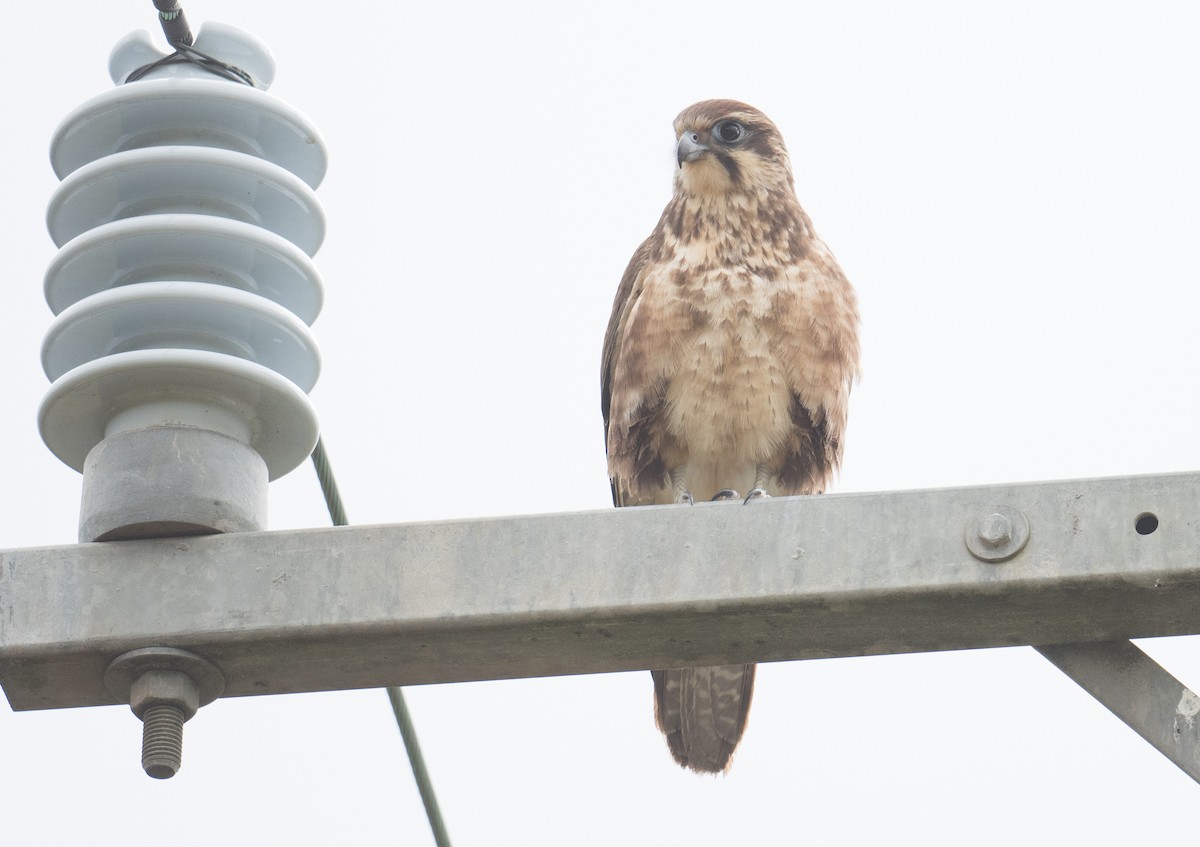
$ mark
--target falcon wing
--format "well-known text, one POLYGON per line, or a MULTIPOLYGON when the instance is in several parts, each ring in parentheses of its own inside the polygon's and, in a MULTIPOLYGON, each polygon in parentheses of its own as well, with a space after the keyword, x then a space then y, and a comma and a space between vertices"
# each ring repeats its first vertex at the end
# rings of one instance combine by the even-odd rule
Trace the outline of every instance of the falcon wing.
MULTIPOLYGON (((641 244, 631 259, 620 282, 615 298, 603 345, 601 375, 601 404, 607 452, 608 436, 615 364, 629 315, 640 296, 642 272, 649 263, 655 236, 651 235, 641 244)), ((624 491, 618 478, 612 477, 610 481, 614 505, 619 507, 626 505, 624 491)))

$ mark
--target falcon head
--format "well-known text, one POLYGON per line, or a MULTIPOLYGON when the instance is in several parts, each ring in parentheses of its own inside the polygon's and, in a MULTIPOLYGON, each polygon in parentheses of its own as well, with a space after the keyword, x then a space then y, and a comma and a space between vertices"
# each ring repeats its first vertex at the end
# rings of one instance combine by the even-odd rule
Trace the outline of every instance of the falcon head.
POLYGON ((727 195, 737 193, 755 194, 763 191, 792 186, 791 165, 783 139, 775 125, 761 111, 735 100, 718 99, 699 102, 682 111, 674 122, 677 141, 676 191, 695 196, 727 195))

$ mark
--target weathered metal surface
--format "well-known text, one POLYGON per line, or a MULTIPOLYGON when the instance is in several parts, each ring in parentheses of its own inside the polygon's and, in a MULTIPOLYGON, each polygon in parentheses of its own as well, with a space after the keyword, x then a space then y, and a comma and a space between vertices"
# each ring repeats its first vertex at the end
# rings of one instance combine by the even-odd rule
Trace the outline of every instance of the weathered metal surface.
POLYGON ((226 696, 682 666, 1174 635, 1200 632, 1200 475, 1189 474, 939 490, 840 495, 477 520, 117 542, 0 552, 0 680, 14 710, 113 703, 102 679, 110 660, 129 650, 149 646, 187 649, 213 661, 227 677, 226 696), (1029 523, 1029 539, 1018 553, 1003 562, 983 562, 969 553, 963 537, 995 503, 1019 510, 1029 523), (1156 515, 1156 531, 1139 535, 1134 522, 1156 515))
POLYGON ((1085 644, 1043 645, 1035 649, 1196 781, 1200 781, 1200 698, 1129 641, 1085 644))

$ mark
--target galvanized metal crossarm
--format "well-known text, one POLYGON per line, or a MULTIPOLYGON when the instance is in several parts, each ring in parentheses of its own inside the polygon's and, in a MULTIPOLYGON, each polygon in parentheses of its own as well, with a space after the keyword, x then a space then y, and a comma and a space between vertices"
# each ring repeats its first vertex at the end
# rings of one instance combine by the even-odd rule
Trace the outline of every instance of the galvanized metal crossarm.
POLYGON ((1183 474, 952 489, 840 495, 461 521, 239 534, 0 551, 0 681, 14 710, 115 703, 103 682, 104 669, 118 655, 147 646, 187 649, 220 667, 230 696, 728 663, 1019 645, 1109 641, 1200 632, 1200 474, 1183 474))

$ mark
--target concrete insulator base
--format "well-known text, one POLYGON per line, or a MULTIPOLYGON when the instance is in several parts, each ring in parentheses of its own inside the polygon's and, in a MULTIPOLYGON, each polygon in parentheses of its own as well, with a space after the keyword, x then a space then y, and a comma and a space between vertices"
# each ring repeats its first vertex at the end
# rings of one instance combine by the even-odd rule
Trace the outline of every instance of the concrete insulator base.
POLYGON ((268 471, 262 458, 253 448, 227 435, 200 428, 163 425, 131 430, 104 439, 89 452, 83 471, 83 488, 79 532, 79 542, 120 540, 262 530, 266 528, 268 471))

